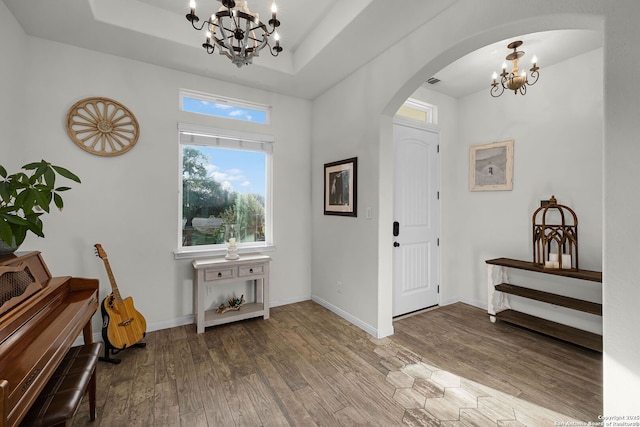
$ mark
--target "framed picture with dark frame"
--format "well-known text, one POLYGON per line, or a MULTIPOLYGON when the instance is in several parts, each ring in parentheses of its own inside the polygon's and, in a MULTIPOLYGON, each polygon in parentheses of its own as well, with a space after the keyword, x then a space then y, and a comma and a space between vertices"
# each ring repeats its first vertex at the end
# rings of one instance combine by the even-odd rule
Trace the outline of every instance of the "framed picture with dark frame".
POLYGON ((347 159, 330 163, 324 164, 324 214, 357 217, 357 157, 347 159))
POLYGON ((481 145, 470 146, 470 170, 469 177, 470 181, 469 185, 471 191, 491 191, 512 190, 513 186, 513 164, 514 140, 508 140, 481 145))

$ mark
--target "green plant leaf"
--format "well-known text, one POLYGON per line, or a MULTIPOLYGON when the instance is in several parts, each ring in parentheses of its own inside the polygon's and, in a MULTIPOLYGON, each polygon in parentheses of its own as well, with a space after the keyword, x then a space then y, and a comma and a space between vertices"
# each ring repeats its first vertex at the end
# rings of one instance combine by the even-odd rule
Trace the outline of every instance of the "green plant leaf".
POLYGON ((26 188, 22 193, 20 193, 16 199, 16 205, 21 206, 23 211, 25 215, 32 211, 36 205, 36 200, 33 193, 35 191, 30 188, 26 188))
POLYGON ((33 188, 37 190, 46 192, 49 191, 50 191, 54 188, 50 186, 43 182, 38 182, 33 184, 33 188))
POLYGON ((22 165, 22 169, 29 170, 37 169, 41 164, 41 162, 34 162, 32 163, 27 164, 23 166, 22 165))
POLYGON ((38 166, 35 173, 32 175, 31 179, 35 179, 40 180, 42 175, 49 169, 48 163, 43 160, 38 166))
POLYGON ((14 174, 12 180, 11 178, 12 183, 19 184, 25 186, 29 185, 29 178, 26 174, 22 172, 17 172, 19 173, 14 174))
POLYGON ((55 185, 55 180, 56 176, 54 170, 49 167, 48 166, 44 172, 44 181, 46 185, 50 188, 53 188, 55 185))
POLYGON ((28 229, 40 237, 44 237, 43 230, 43 224, 39 217, 43 213, 33 213, 26 216, 27 224, 28 229))
POLYGON ((55 187, 55 182, 58 174, 70 180, 80 183, 80 178, 67 169, 59 166, 55 166, 42 159, 41 161, 26 164, 21 168, 27 173, 20 171, 9 175, 4 167, 0 165, 0 238, 21 244, 29 231, 40 237, 44 237, 41 215, 50 212, 51 202, 55 203, 57 208, 62 209, 64 204, 61 195, 57 193, 71 189, 67 186, 55 187))
POLYGON ((45 193, 43 193, 40 191, 35 190, 31 189, 31 193, 34 199, 36 205, 43 209, 43 210, 49 214, 50 210, 49 206, 51 201, 49 196, 45 193))
POLYGON ((63 167, 52 165, 52 167, 57 173, 66 178, 76 182, 81 184, 81 182, 80 178, 73 173, 63 167))
POLYGON ((58 194, 57 193, 53 193, 53 199, 57 208, 58 208, 61 212, 63 208, 63 201, 62 197, 58 194))
POLYGON ((3 218, 5 222, 23 226, 27 227, 29 222, 25 219, 20 217, 13 214, 8 214, 0 213, 0 218, 3 218))
POLYGON ((29 190, 28 188, 18 194, 15 198, 14 205, 23 209, 23 211, 30 211, 33 207, 33 199, 29 197, 29 190))
POLYGON ((11 187, 9 183, 5 181, 1 182, 0 183, 0 198, 5 204, 9 204, 10 202, 11 197, 10 195, 11 187))
POLYGON ((25 240, 26 234, 29 229, 27 226, 13 226, 12 229, 13 234, 17 245, 20 246, 23 242, 25 240))
POLYGON ((0 223, 0 239, 4 241, 5 243, 10 244, 12 243, 13 235, 12 229, 8 222, 1 220, 0 223))

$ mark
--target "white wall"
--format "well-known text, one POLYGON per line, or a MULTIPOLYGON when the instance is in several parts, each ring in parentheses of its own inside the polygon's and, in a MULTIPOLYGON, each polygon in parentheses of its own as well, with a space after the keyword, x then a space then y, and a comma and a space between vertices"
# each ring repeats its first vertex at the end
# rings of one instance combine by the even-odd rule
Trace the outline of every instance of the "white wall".
MULTIPOLYGON (((376 140, 379 136, 377 128, 363 128, 362 123, 367 120, 367 96, 344 97, 339 89, 321 97, 313 106, 312 177, 312 224, 314 236, 312 240, 313 299, 341 314, 371 333, 376 334, 378 298, 377 293, 377 234, 378 220, 377 171, 378 156, 376 140), (325 163, 351 158, 358 157, 358 171, 357 218, 323 215, 323 176, 325 163), (372 210, 372 219, 365 219, 365 213, 369 206, 372 210), (337 281, 342 282, 342 292, 338 294, 337 281)), ((348 91, 363 92, 369 82, 350 82, 348 91)))
POLYGON ((0 126, 2 133, 0 140, 0 146, 2 150, 0 156, 0 163, 7 169, 9 173, 13 173, 26 162, 23 155, 22 144, 16 144, 20 139, 22 129, 16 125, 22 119, 25 108, 24 92, 25 82, 23 77, 25 58, 24 54, 27 39, 19 25, 10 13, 3 2, 0 2, 0 58, 2 58, 0 85, 0 126), (10 154, 8 149, 9 145, 13 147, 10 154))
MULTIPOLYGON (((462 301, 487 309, 486 259, 504 257, 532 260, 531 217, 541 199, 548 199, 552 193, 562 202, 577 211, 579 222, 580 268, 602 270, 602 163, 603 127, 603 65, 602 48, 552 66, 544 67, 543 78, 526 94, 526 99, 507 93, 497 99, 488 96, 488 89, 459 99, 449 97, 434 91, 425 82, 410 97, 438 106, 441 143, 442 257, 441 304, 462 301), (515 157, 514 190, 505 192, 470 192, 469 187, 469 146, 515 138, 515 157), (467 269, 456 268, 461 262, 472 267, 467 269)), ((597 302, 602 300, 601 284, 510 271, 514 283, 597 302)), ((602 321, 600 317, 512 297, 513 308, 602 334, 602 321)))
MULTIPOLYGON (((556 16, 517 25, 472 2, 457 2, 444 12, 314 101, 313 150, 314 167, 321 168, 321 163, 341 152, 361 152, 380 153, 363 159, 359 190, 374 193, 371 200, 359 198, 360 207, 378 201, 378 211, 373 221, 377 227, 377 247, 375 251, 369 245, 374 236, 360 228, 361 220, 345 223, 322 216, 322 174, 313 176, 314 192, 318 197, 314 200, 313 279, 312 292, 326 301, 326 305, 339 307, 347 301, 335 289, 334 280, 352 274, 351 264, 336 262, 347 257, 361 276, 355 281, 356 290, 352 296, 366 299, 361 304, 345 311, 372 326, 375 331, 392 331, 391 316, 378 317, 381 312, 390 313, 391 297, 391 233, 393 188, 386 183, 393 178, 393 168, 388 160, 393 153, 384 129, 387 118, 381 118, 380 113, 391 116, 402 102, 426 79, 457 58, 489 43, 527 32, 570 27, 581 19, 556 16), (336 227, 342 239, 351 243, 348 253, 334 247, 326 231, 328 227, 336 227), (450 26, 461 16, 475 16, 467 26, 450 26), (366 303, 377 294, 378 312, 369 310, 366 303), (366 263, 376 259, 377 270, 365 267, 366 263), (377 280, 377 292, 373 293, 370 286, 377 280)), ((461 190, 468 190, 468 146, 471 142, 466 141, 462 153, 443 143, 442 173, 443 177, 443 263, 442 278, 444 288, 486 282, 485 274, 456 278, 447 257, 449 252, 465 260, 462 269, 458 263, 457 270, 479 271, 487 258, 474 244, 449 246, 464 234, 454 230, 458 226, 449 216, 449 212, 469 210, 464 201, 457 198, 461 190)), ((526 113, 516 123, 487 120, 484 129, 485 135, 472 143, 482 143, 499 140, 496 136, 509 131, 509 124, 517 129, 517 123, 526 122, 526 113), (501 123, 500 132, 495 131, 495 123, 501 123)), ((463 133, 469 113, 464 113, 458 104, 457 133, 451 140, 468 138, 463 133)), ((523 221, 527 223, 536 201, 549 196, 528 198, 527 204, 521 208, 523 221)), ((481 304, 486 298, 478 289, 459 297, 481 304)), ((598 23, 589 15, 581 25, 598 29, 598 23)), ((483 196, 485 200, 494 200, 505 195, 495 193, 483 196)), ((525 251, 527 249, 528 227, 522 230, 525 251)), ((543 5, 538 10, 543 15, 552 9, 543 5)), ((491 215, 490 207, 498 205, 494 202, 487 207, 485 218, 491 215)), ((501 111, 487 112, 501 118, 501 111)), ((475 193, 470 196, 479 199, 480 195, 475 193)), ((540 110, 534 117, 544 113, 540 110)), ((523 257, 513 253, 514 258, 523 257)), ((501 11, 506 15, 513 12, 501 11)), ((487 107, 483 104, 478 111, 487 107)))
POLYGON ((638 248, 640 233, 637 219, 640 203, 636 189, 640 179, 640 169, 637 165, 640 154, 640 145, 637 141, 640 133, 640 123, 637 114, 640 109, 640 81, 627 78, 629 70, 640 70, 640 45, 629 41, 640 40, 640 28, 636 19, 640 14, 640 2, 632 0, 616 1, 608 12, 605 35, 605 97, 604 198, 604 286, 603 305, 604 331, 604 406, 606 415, 640 414, 638 399, 640 392, 640 341, 638 333, 640 322, 640 311, 637 306, 640 299, 638 248))
MULTIPOLYGON (((631 0, 617 1, 615 7, 603 0, 553 2, 549 0, 535 2, 495 0, 481 3, 470 0, 461 0, 315 100, 313 134, 313 242, 312 293, 322 297, 327 306, 337 307, 367 324, 377 333, 391 330, 391 234, 389 230, 392 219, 392 188, 387 182, 393 175, 388 160, 392 138, 390 117, 400 105, 424 80, 454 60, 482 46, 517 35, 555 29, 588 29, 604 31, 605 153, 604 180, 605 186, 603 264, 604 310, 605 414, 622 415, 637 412, 635 397, 640 393, 640 360, 637 356, 640 345, 635 327, 640 321, 640 313, 634 305, 640 296, 640 288, 634 284, 639 276, 636 245, 640 235, 633 214, 640 206, 637 198, 632 196, 633 183, 639 181, 640 171, 636 168, 639 146, 635 143, 640 126, 635 114, 640 110, 640 82, 629 77, 629 71, 637 68, 640 47, 628 41, 639 39, 640 29, 629 16, 640 16, 640 4, 631 0), (361 155, 360 191, 368 195, 358 200, 361 206, 379 201, 377 216, 377 248, 373 250, 367 245, 376 242, 370 227, 365 227, 360 219, 345 223, 322 217, 321 163, 347 155, 361 155), (352 274, 354 267, 361 276, 352 283, 356 288, 346 299, 335 291, 334 279, 352 274), (377 311, 362 307, 376 298, 378 304, 377 311), (337 239, 348 244, 335 245, 337 239), (334 112, 341 107, 343 115, 334 112)), ((458 270, 480 271, 482 263, 490 254, 484 253, 482 247, 472 247, 463 255, 465 262, 455 265, 458 270)), ((597 221, 582 206, 588 208, 592 205, 574 196, 576 189, 566 186, 557 194, 561 201, 571 202, 587 223, 597 221)), ((535 202, 557 188, 555 182, 538 188, 521 211, 525 218, 531 214, 535 202)), ((584 267, 597 268, 597 255, 593 252, 585 256, 584 267)), ((503 196, 496 194, 484 198, 499 205, 503 196)), ((515 170, 524 171, 531 167, 519 161, 515 170)), ((484 275, 471 278, 476 283, 486 283, 484 275)), ((470 295, 479 301, 483 299, 479 291, 470 295)), ((592 236, 580 240, 587 242, 597 239, 597 234, 592 236)), ((450 267, 443 271, 443 277, 453 274, 450 267)), ((506 128, 497 133, 514 133, 506 128)), ((527 235, 527 227, 522 226, 522 235, 527 235)), ((467 152, 462 161, 466 168, 467 152)), ((524 245, 520 254, 527 253, 524 245)), ((517 143, 527 138, 516 138, 517 143)), ((519 227, 510 222, 509 227, 519 227)))
MULTIPOLYGON (((41 250, 52 274, 101 278, 101 297, 110 293, 110 286, 101 261, 94 256, 93 245, 100 242, 107 253, 121 292, 134 298, 136 307, 147 319, 149 330, 190 322, 193 313, 192 298, 193 271, 189 260, 175 260, 173 253, 178 243, 178 178, 179 174, 177 122, 185 122, 273 135, 275 139, 273 162, 274 251, 268 254, 273 257, 270 295, 272 306, 310 298, 310 180, 310 105, 307 101, 216 81, 121 58, 29 37, 24 55, 26 59, 23 81, 26 88, 18 97, 18 103, 26 96, 26 105, 13 125, 22 130, 20 140, 3 142, 3 148, 22 147, 29 161, 44 159, 68 168, 80 176, 83 182, 66 193, 64 213, 55 212, 43 219, 45 239, 29 236, 20 250, 41 250), (120 156, 103 157, 90 154, 77 147, 66 134, 65 119, 67 111, 77 100, 93 96, 109 97, 123 103, 136 115, 140 126, 140 137, 134 149, 120 156), (273 106, 272 125, 266 126, 189 114, 178 110, 178 92, 181 88, 232 97, 273 106)), ((100 332, 100 313, 94 317, 94 332, 100 332)))
MULTIPOLYGON (((458 99, 459 138, 452 150, 453 154, 444 165, 454 202, 446 205, 444 216, 449 219, 446 233, 450 237, 443 256, 444 270, 450 272, 447 283, 455 287, 461 300, 487 308, 486 260, 499 257, 532 260, 532 214, 540 205, 540 200, 548 200, 553 194, 559 202, 572 208, 578 216, 579 266, 583 269, 602 270, 602 170, 603 122, 603 69, 602 48, 542 69, 539 83, 529 88, 526 97, 506 93, 494 100, 487 90, 458 99), (512 191, 474 192, 469 191, 469 146, 514 139, 514 185, 512 191)), ((520 275, 512 271, 511 280, 515 283, 601 303, 602 285, 583 281, 561 280, 539 275, 520 275)), ((569 319, 568 324, 601 333, 601 319, 596 316, 573 313, 569 310, 550 307, 543 317, 559 320, 569 319)), ((532 304, 523 299, 520 308, 527 312, 540 315, 547 306, 532 304)))
MULTIPOLYGON (((390 277, 392 172, 387 166, 392 139, 390 115, 425 79, 455 59, 492 42, 525 33, 566 28, 604 29, 604 155, 604 387, 605 415, 637 414, 637 397, 640 393, 640 341, 637 336, 640 265, 636 259, 640 230, 634 226, 640 203, 633 192, 640 179, 640 170, 636 167, 640 146, 636 142, 640 129, 640 81, 629 76, 638 68, 640 29, 633 18, 640 16, 640 3, 634 0, 617 0, 615 6, 605 0, 543 0, 533 3, 522 0, 461 0, 313 102, 313 163, 309 158, 308 103, 128 61, 39 41, 24 51, 30 59, 27 70, 9 71, 3 66, 0 76, 27 86, 28 104, 20 106, 20 100, 0 101, 0 113, 8 113, 11 120, 0 118, 4 133, 17 124, 26 137, 2 141, 3 159, 7 150, 11 160, 25 145, 25 160, 37 155, 72 167, 85 181, 68 195, 65 213, 50 215, 45 224, 46 240, 27 240, 24 249, 42 249, 55 274, 98 276, 106 280, 90 249, 99 240, 106 246, 123 286, 153 323, 191 314, 190 269, 187 262, 175 262, 170 254, 175 246, 175 235, 164 232, 177 224, 176 193, 175 122, 184 118, 177 111, 177 88, 184 87, 272 103, 290 111, 291 118, 277 120, 276 141, 297 152, 276 164, 276 218, 284 212, 286 222, 277 223, 274 269, 274 299, 305 297, 310 249, 301 243, 313 236, 312 293, 375 332, 392 331, 390 277), (67 108, 80 97, 101 95, 115 98, 132 109, 140 121, 143 133, 138 147, 119 159, 102 159, 81 152, 65 137, 63 121, 67 108), (322 163, 357 155, 360 161, 360 208, 373 207, 373 220, 324 217, 322 213, 322 163), (346 285, 342 295, 335 292, 335 282, 340 277, 346 285), (308 199, 297 198, 311 187, 311 210, 308 199), (311 169, 310 181, 299 178, 311 169), (134 244, 122 240, 133 236, 134 244)), ((24 37, 4 7, 0 4, 0 28, 11 38, 0 41, 0 50, 19 63, 15 51, 23 49, 24 37)), ((471 269, 485 258, 480 252, 471 269)), ((516 171, 528 166, 516 164, 516 171)))

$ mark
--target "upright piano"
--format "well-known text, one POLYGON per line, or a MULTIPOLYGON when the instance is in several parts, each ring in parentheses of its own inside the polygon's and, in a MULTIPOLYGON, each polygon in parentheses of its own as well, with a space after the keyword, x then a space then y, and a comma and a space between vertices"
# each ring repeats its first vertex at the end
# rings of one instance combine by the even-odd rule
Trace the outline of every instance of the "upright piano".
POLYGON ((0 427, 18 426, 23 418, 76 339, 82 334, 86 344, 92 342, 91 318, 99 306, 98 279, 67 277, 52 277, 39 251, 0 256, 0 427))

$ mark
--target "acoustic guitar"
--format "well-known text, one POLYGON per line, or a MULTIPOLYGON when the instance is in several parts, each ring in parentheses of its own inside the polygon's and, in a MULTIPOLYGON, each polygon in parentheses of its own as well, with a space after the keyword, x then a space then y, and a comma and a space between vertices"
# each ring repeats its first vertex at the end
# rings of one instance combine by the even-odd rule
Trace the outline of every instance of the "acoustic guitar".
POLYGON ((97 256, 102 259, 112 288, 112 293, 102 301, 101 309, 103 318, 103 324, 102 333, 105 344, 105 354, 108 354, 107 349, 121 350, 139 343, 146 333, 146 319, 135 309, 132 297, 122 298, 109 263, 107 255, 100 244, 96 244, 95 247, 97 256))

